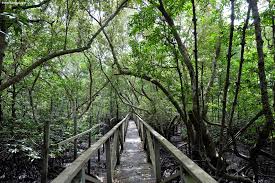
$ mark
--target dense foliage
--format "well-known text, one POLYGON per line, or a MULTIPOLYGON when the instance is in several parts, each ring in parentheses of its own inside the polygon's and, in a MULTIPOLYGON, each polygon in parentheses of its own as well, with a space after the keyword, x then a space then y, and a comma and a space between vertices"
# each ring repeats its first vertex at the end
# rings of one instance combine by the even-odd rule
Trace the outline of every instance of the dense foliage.
MULTIPOLYGON (((0 140, 1 144, 0 155, 0 180, 28 181, 24 176, 31 166, 34 170, 34 180, 41 179, 39 174, 43 157, 45 126, 50 123, 50 144, 54 144, 73 135, 83 131, 96 124, 107 123, 112 119, 118 121, 129 112, 135 112, 141 115, 166 137, 170 138, 172 129, 178 125, 181 129, 181 136, 189 145, 189 156, 194 159, 206 160, 209 164, 204 168, 216 178, 230 181, 257 182, 262 179, 274 180, 275 143, 274 139, 275 83, 275 3, 271 0, 232 0, 228 1, 222 0, 187 1, 177 0, 83 0, 79 1, 69 0, 38 0, 23 1, 19 0, 18 3, 0 2, 0 140), (237 156, 244 166, 234 166, 225 160, 231 160, 237 156), (24 171, 7 173, 15 168, 15 162, 23 166, 24 171), (228 170, 234 169, 234 174, 228 170)), ((50 148, 50 158, 54 159, 63 156, 63 152, 72 147, 69 145, 61 149, 50 148)), ((95 131, 94 137, 101 132, 95 131)))

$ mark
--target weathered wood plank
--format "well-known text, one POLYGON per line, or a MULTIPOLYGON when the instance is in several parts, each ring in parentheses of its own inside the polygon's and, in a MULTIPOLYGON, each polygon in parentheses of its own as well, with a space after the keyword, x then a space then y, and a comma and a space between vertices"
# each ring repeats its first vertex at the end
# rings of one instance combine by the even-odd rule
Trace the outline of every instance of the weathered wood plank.
POLYGON ((153 166, 154 170, 154 172, 156 172, 155 167, 155 157, 153 145, 152 139, 149 131, 147 130, 146 129, 147 142, 148 142, 147 144, 149 148, 148 147, 151 162, 153 166))
POLYGON ((44 135, 43 133, 44 138, 43 145, 43 151, 42 149, 43 155, 43 162, 42 166, 43 164, 41 175, 41 183, 47 183, 48 181, 48 165, 49 153, 49 149, 50 133, 50 121, 48 120, 46 120, 44 124, 44 135))
POLYGON ((144 141, 144 127, 143 123, 139 123, 141 124, 141 141, 144 141))
POLYGON ((156 181, 159 182, 161 181, 161 172, 160 157, 160 145, 157 139, 154 139, 154 149, 155 161, 154 159, 155 163, 155 169, 154 167, 155 171, 156 181))
MULTIPOLYGON (((158 140, 160 144, 170 152, 182 165, 184 169, 196 182, 203 183, 217 183, 217 181, 208 174, 201 168, 189 158, 184 154, 176 147, 161 135, 157 132, 149 125, 145 122, 138 116, 137 116, 139 119, 156 139, 158 140)), ((147 135, 147 139, 149 139, 148 137, 147 135)))
POLYGON ((117 154, 118 138, 118 130, 117 130, 114 135, 114 137, 112 145, 111 153, 112 167, 112 171, 115 167, 117 162, 117 154))
POLYGON ((110 138, 108 138, 105 144, 106 148, 106 161, 107 177, 107 183, 112 183, 112 160, 111 151, 110 138))

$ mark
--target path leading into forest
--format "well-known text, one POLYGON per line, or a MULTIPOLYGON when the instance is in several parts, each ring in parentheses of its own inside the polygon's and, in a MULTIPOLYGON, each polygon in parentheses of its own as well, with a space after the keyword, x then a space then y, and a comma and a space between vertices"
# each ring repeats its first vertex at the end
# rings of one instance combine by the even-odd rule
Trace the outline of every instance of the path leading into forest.
POLYGON ((117 166, 115 171, 114 180, 115 183, 155 183, 155 180, 153 172, 151 165, 147 163, 147 159, 146 154, 143 149, 141 140, 138 134, 137 126, 136 125, 134 121, 129 121, 128 130, 127 129, 126 139, 124 144, 124 148, 120 161, 120 165, 117 166))

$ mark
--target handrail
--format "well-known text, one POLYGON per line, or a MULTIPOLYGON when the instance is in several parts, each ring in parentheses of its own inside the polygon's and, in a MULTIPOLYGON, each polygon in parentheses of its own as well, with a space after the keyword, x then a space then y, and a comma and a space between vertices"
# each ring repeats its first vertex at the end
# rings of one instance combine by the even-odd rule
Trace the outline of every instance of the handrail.
POLYGON ((57 146, 59 147, 67 143, 68 142, 72 141, 82 136, 95 129, 99 126, 100 126, 100 124, 96 124, 96 125, 89 129, 85 131, 73 136, 59 142, 55 144, 52 145, 57 146))
MULTIPOLYGON (((108 132, 88 149, 77 158, 77 159, 52 181, 52 183, 66 183, 70 182, 79 174, 81 175, 81 179, 83 179, 84 170, 85 163, 87 163, 91 157, 93 153, 95 153, 105 142, 106 146, 106 159, 109 159, 110 162, 107 162, 107 182, 111 182, 112 178, 112 168, 111 157, 110 138, 116 133, 120 131, 121 131, 123 138, 121 143, 125 142, 124 141, 124 136, 126 132, 127 128, 127 124, 129 119, 129 114, 127 114, 126 117, 117 124, 108 132), (123 124, 126 123, 126 126, 123 124), (121 130, 118 129, 121 128, 121 130)), ((117 146, 119 145, 117 144, 113 144, 117 146)), ((117 153, 116 156, 118 155, 117 153)))
POLYGON ((149 153, 150 158, 153 165, 154 171, 156 175, 157 182, 161 182, 160 168, 159 151, 159 144, 161 145, 167 150, 178 160, 182 167, 185 171, 185 175, 182 171, 181 174, 183 180, 184 178, 185 182, 213 183, 217 183, 217 181, 213 178, 183 153, 176 147, 165 138, 156 131, 148 124, 139 117, 141 116, 135 115, 138 128, 139 131, 141 135, 141 139, 143 140, 143 143, 147 143, 148 148, 150 152, 149 153), (151 135, 154 137, 152 141, 151 135))

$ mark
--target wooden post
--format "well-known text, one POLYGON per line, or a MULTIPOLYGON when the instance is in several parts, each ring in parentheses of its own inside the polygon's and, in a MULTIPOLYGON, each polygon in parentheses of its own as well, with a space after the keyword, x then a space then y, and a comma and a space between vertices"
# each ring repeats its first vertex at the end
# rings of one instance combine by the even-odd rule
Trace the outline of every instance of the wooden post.
POLYGON ((120 139, 119 134, 120 136, 119 130, 118 128, 116 134, 117 132, 117 140, 116 144, 117 142, 116 147, 116 158, 117 160, 116 165, 119 165, 120 163, 120 156, 119 147, 120 143, 119 145, 120 142, 119 137, 120 139))
POLYGON ((161 172, 160 157, 160 145, 157 139, 154 138, 154 146, 155 162, 155 170, 156 182, 160 182, 161 180, 161 172))
MULTIPOLYGON (((76 110, 77 106, 76 107, 77 103, 75 100, 74 104, 73 113, 74 130, 74 135, 77 135, 77 108, 76 110)), ((74 161, 77 157, 77 139, 75 139, 74 142, 74 161)))
POLYGON ((86 182, 85 175, 85 168, 83 166, 81 173, 81 183, 85 183, 86 182))
POLYGON ((48 120, 46 120, 44 126, 44 136, 43 153, 43 162, 41 176, 41 183, 47 183, 48 181, 47 177, 48 175, 48 162, 49 146, 49 141, 50 125, 50 121, 48 120))
POLYGON ((124 138, 125 126, 125 122, 123 122, 122 125, 122 132, 121 130, 122 137, 123 143, 125 139, 124 138))
POLYGON ((119 141, 121 146, 121 150, 122 152, 124 148, 123 143, 124 143, 123 138, 123 126, 121 125, 119 129, 119 141))
POLYGON ((111 154, 110 139, 109 137, 105 144, 106 148, 106 157, 107 173, 107 183, 112 183, 112 167, 111 154))
POLYGON ((99 148, 97 154, 98 158, 98 162, 100 162, 100 150, 99 148))
POLYGON ((147 139, 146 134, 146 129, 144 126, 143 131, 143 139, 144 137, 143 143, 143 147, 146 152, 147 150, 147 145, 146 144, 147 142, 146 137, 147 139))
POLYGON ((74 178, 72 181, 72 183, 85 183, 85 168, 83 167, 74 178))
MULTIPOLYGON (((91 147, 91 140, 92 136, 91 131, 89 133, 88 146, 91 147)), ((89 158, 88 165, 88 173, 90 176, 91 166, 91 161, 89 158)), ((90 114, 89 119, 89 129, 92 128, 92 117, 90 114)))
POLYGON ((141 127, 141 141, 145 142, 144 141, 144 127, 143 123, 140 123, 141 127))

